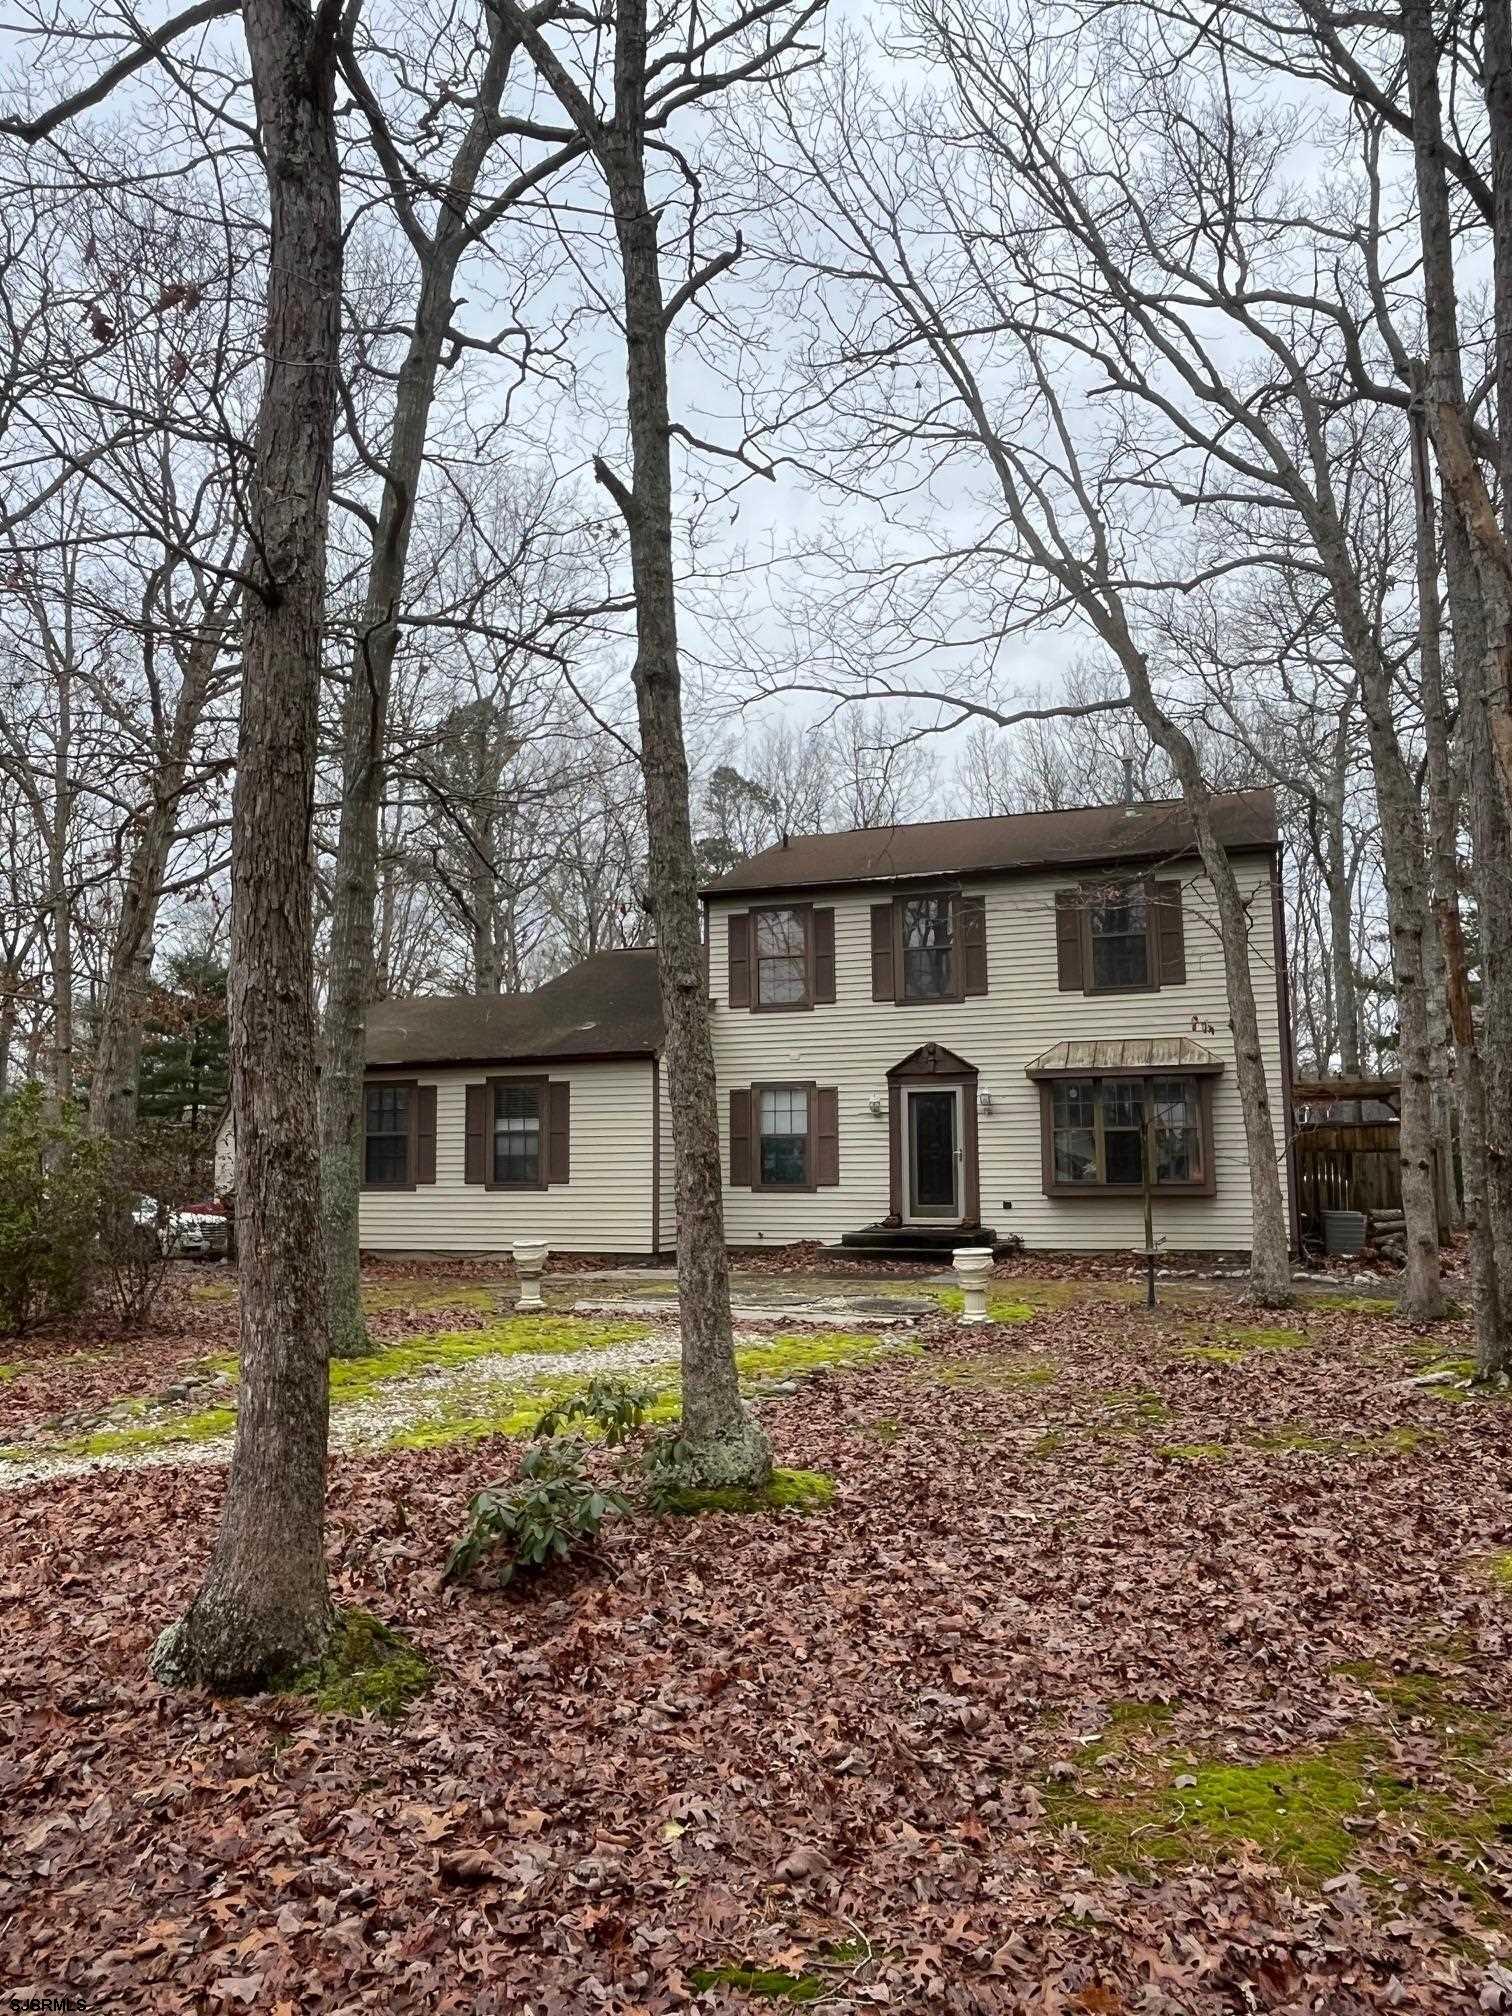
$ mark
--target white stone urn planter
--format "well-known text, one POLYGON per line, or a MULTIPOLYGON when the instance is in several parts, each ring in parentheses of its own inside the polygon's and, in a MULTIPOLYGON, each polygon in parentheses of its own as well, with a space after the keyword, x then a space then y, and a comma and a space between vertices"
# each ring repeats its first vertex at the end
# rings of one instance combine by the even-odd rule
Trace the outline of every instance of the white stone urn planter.
POLYGON ((539 1310, 544 1307, 540 1286, 549 1244, 543 1239, 521 1239, 513 1242, 512 1251, 520 1281, 520 1292, 516 1306, 517 1310, 539 1310))
POLYGON ((963 1323, 983 1323, 990 1320, 986 1300, 986 1289, 994 1258, 992 1248, 963 1248, 952 1251, 953 1266, 964 1293, 963 1323))

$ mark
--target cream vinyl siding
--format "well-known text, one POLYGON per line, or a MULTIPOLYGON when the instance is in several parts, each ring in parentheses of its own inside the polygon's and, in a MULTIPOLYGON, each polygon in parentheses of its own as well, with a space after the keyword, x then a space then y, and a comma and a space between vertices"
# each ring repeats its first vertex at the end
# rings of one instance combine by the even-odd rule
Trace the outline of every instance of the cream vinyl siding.
POLYGON ((396 1069, 374 1075, 410 1079, 437 1086, 436 1182, 403 1192, 363 1192, 359 1205, 362 1248, 373 1251, 493 1252, 506 1250, 517 1237, 538 1236, 560 1251, 644 1255, 651 1250, 652 1145, 652 1074, 650 1058, 620 1063, 498 1065, 460 1070, 396 1069), (465 1087, 493 1075, 543 1076, 571 1083, 570 1182, 540 1191, 493 1191, 464 1182, 465 1087))
MULTIPOLYGON (((1226 1062, 1214 1090, 1215 1197, 1156 1202, 1156 1235, 1172 1249, 1242 1250, 1251 1244, 1249 1180, 1216 922, 1208 882, 1195 865, 1159 871, 1182 882, 1187 983, 1146 994, 1086 995, 1058 990, 1054 901, 1056 889, 1073 887, 1094 870, 1070 869, 1063 875, 968 879, 964 888, 985 895, 989 993, 960 1003, 895 1005, 871 999, 870 909, 892 892, 876 887, 812 898, 835 909, 837 1002, 805 1011, 757 1014, 728 1006, 727 917, 750 907, 751 898, 711 902, 711 986, 728 1238, 735 1246, 828 1239, 886 1217, 889 1207, 888 1070, 926 1042, 942 1043, 977 1068, 993 1109, 978 1112, 981 1222, 1036 1249, 1089 1249, 1143 1245, 1140 1199, 1061 1200, 1043 1196, 1039 1093, 1023 1067, 1047 1046, 1066 1039, 1190 1035, 1226 1062), (790 1079, 836 1086, 839 1094, 839 1185, 795 1197, 729 1186, 729 1089, 790 1079)), ((1285 1153, 1281 1046, 1268 856, 1236 858, 1241 891, 1252 903, 1251 959, 1279 1158, 1285 1153)))
POLYGON ((677 1232, 676 1219, 675 1164, 671 1103, 668 1095, 666 1066, 663 1059, 657 1073, 658 1082, 657 1089, 660 1111, 660 1211, 659 1220, 660 1252, 669 1253, 675 1252, 677 1232))

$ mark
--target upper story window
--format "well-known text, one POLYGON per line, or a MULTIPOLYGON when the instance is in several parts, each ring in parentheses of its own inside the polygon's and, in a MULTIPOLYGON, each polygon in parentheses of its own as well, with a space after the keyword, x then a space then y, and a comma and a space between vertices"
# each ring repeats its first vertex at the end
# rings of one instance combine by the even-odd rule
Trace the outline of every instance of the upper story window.
POLYGON ((750 913, 754 1003, 761 1008, 810 1006, 812 985, 809 929, 812 912, 793 907, 758 910, 750 913))
POLYGON ((1090 953, 1089 991, 1114 991, 1122 989, 1147 989, 1151 984, 1152 950, 1149 927, 1149 896, 1144 884, 1115 891, 1088 903, 1087 922, 1090 953))
POLYGON ((835 910, 806 903, 763 906, 732 914, 727 919, 727 997, 730 1008, 757 1012, 803 1011, 836 1001, 835 910))
POLYGON ((411 1182, 411 1086, 398 1084, 368 1086, 365 1097, 364 1182, 368 1188, 387 1187, 406 1188, 411 1182))
POLYGON ((948 1000, 958 996, 956 981, 955 900, 949 895, 929 895, 902 899, 900 906, 903 996, 905 1000, 948 1000))
POLYGON ((1151 991, 1186 982, 1181 882, 1141 878, 1134 880, 1083 884, 1079 889, 1057 891, 1055 907, 1059 991, 1090 993, 1151 991))
POLYGON ((897 1004, 951 1002, 988 993, 987 912, 985 896, 954 891, 902 895, 871 906, 872 999, 897 1004))
POLYGON ((1204 1081, 1196 1076, 1065 1077, 1046 1082, 1042 1088, 1045 1140, 1045 1187, 1048 1194, 1138 1192, 1143 1188, 1146 1145, 1152 1157, 1151 1180, 1153 1189, 1208 1193, 1213 1190, 1210 1109, 1204 1081))

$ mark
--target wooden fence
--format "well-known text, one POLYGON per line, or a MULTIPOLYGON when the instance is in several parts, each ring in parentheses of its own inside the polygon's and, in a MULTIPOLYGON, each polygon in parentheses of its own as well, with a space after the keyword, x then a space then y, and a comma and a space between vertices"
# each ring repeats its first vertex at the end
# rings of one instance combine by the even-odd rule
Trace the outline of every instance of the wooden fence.
POLYGON ((1326 1209, 1356 1210, 1367 1214, 1401 1209, 1401 1188, 1397 1125, 1393 1123, 1331 1123, 1313 1127, 1299 1126, 1296 1136, 1299 1211, 1304 1231, 1320 1232, 1322 1211, 1326 1209))

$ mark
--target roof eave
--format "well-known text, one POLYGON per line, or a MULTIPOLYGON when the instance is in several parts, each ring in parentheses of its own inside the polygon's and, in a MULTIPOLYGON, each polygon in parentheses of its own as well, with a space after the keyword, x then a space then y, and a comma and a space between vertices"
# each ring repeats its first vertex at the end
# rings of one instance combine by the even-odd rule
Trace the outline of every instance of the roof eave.
MULTIPOLYGON (((1179 849, 1168 848, 1029 861, 995 865, 884 874, 832 875, 816 878, 794 878, 730 886, 722 882, 703 886, 698 893, 706 900, 721 897, 740 898, 804 890, 815 891, 873 886, 892 888, 907 884, 930 885, 1019 876, 1079 872, 1091 869, 1148 865, 1198 858, 1196 842, 1179 849)), ((1225 850, 1230 856, 1279 853, 1282 844, 1279 838, 1228 843, 1225 850)))
POLYGON ((407 1055, 400 1059, 368 1060, 365 1065, 366 1073, 419 1069, 492 1069, 538 1067, 556 1064, 614 1063, 650 1059, 660 1054, 661 1044, 648 1044, 638 1046, 626 1046, 610 1051, 557 1051, 529 1054, 507 1054, 489 1053, 477 1056, 407 1055))

